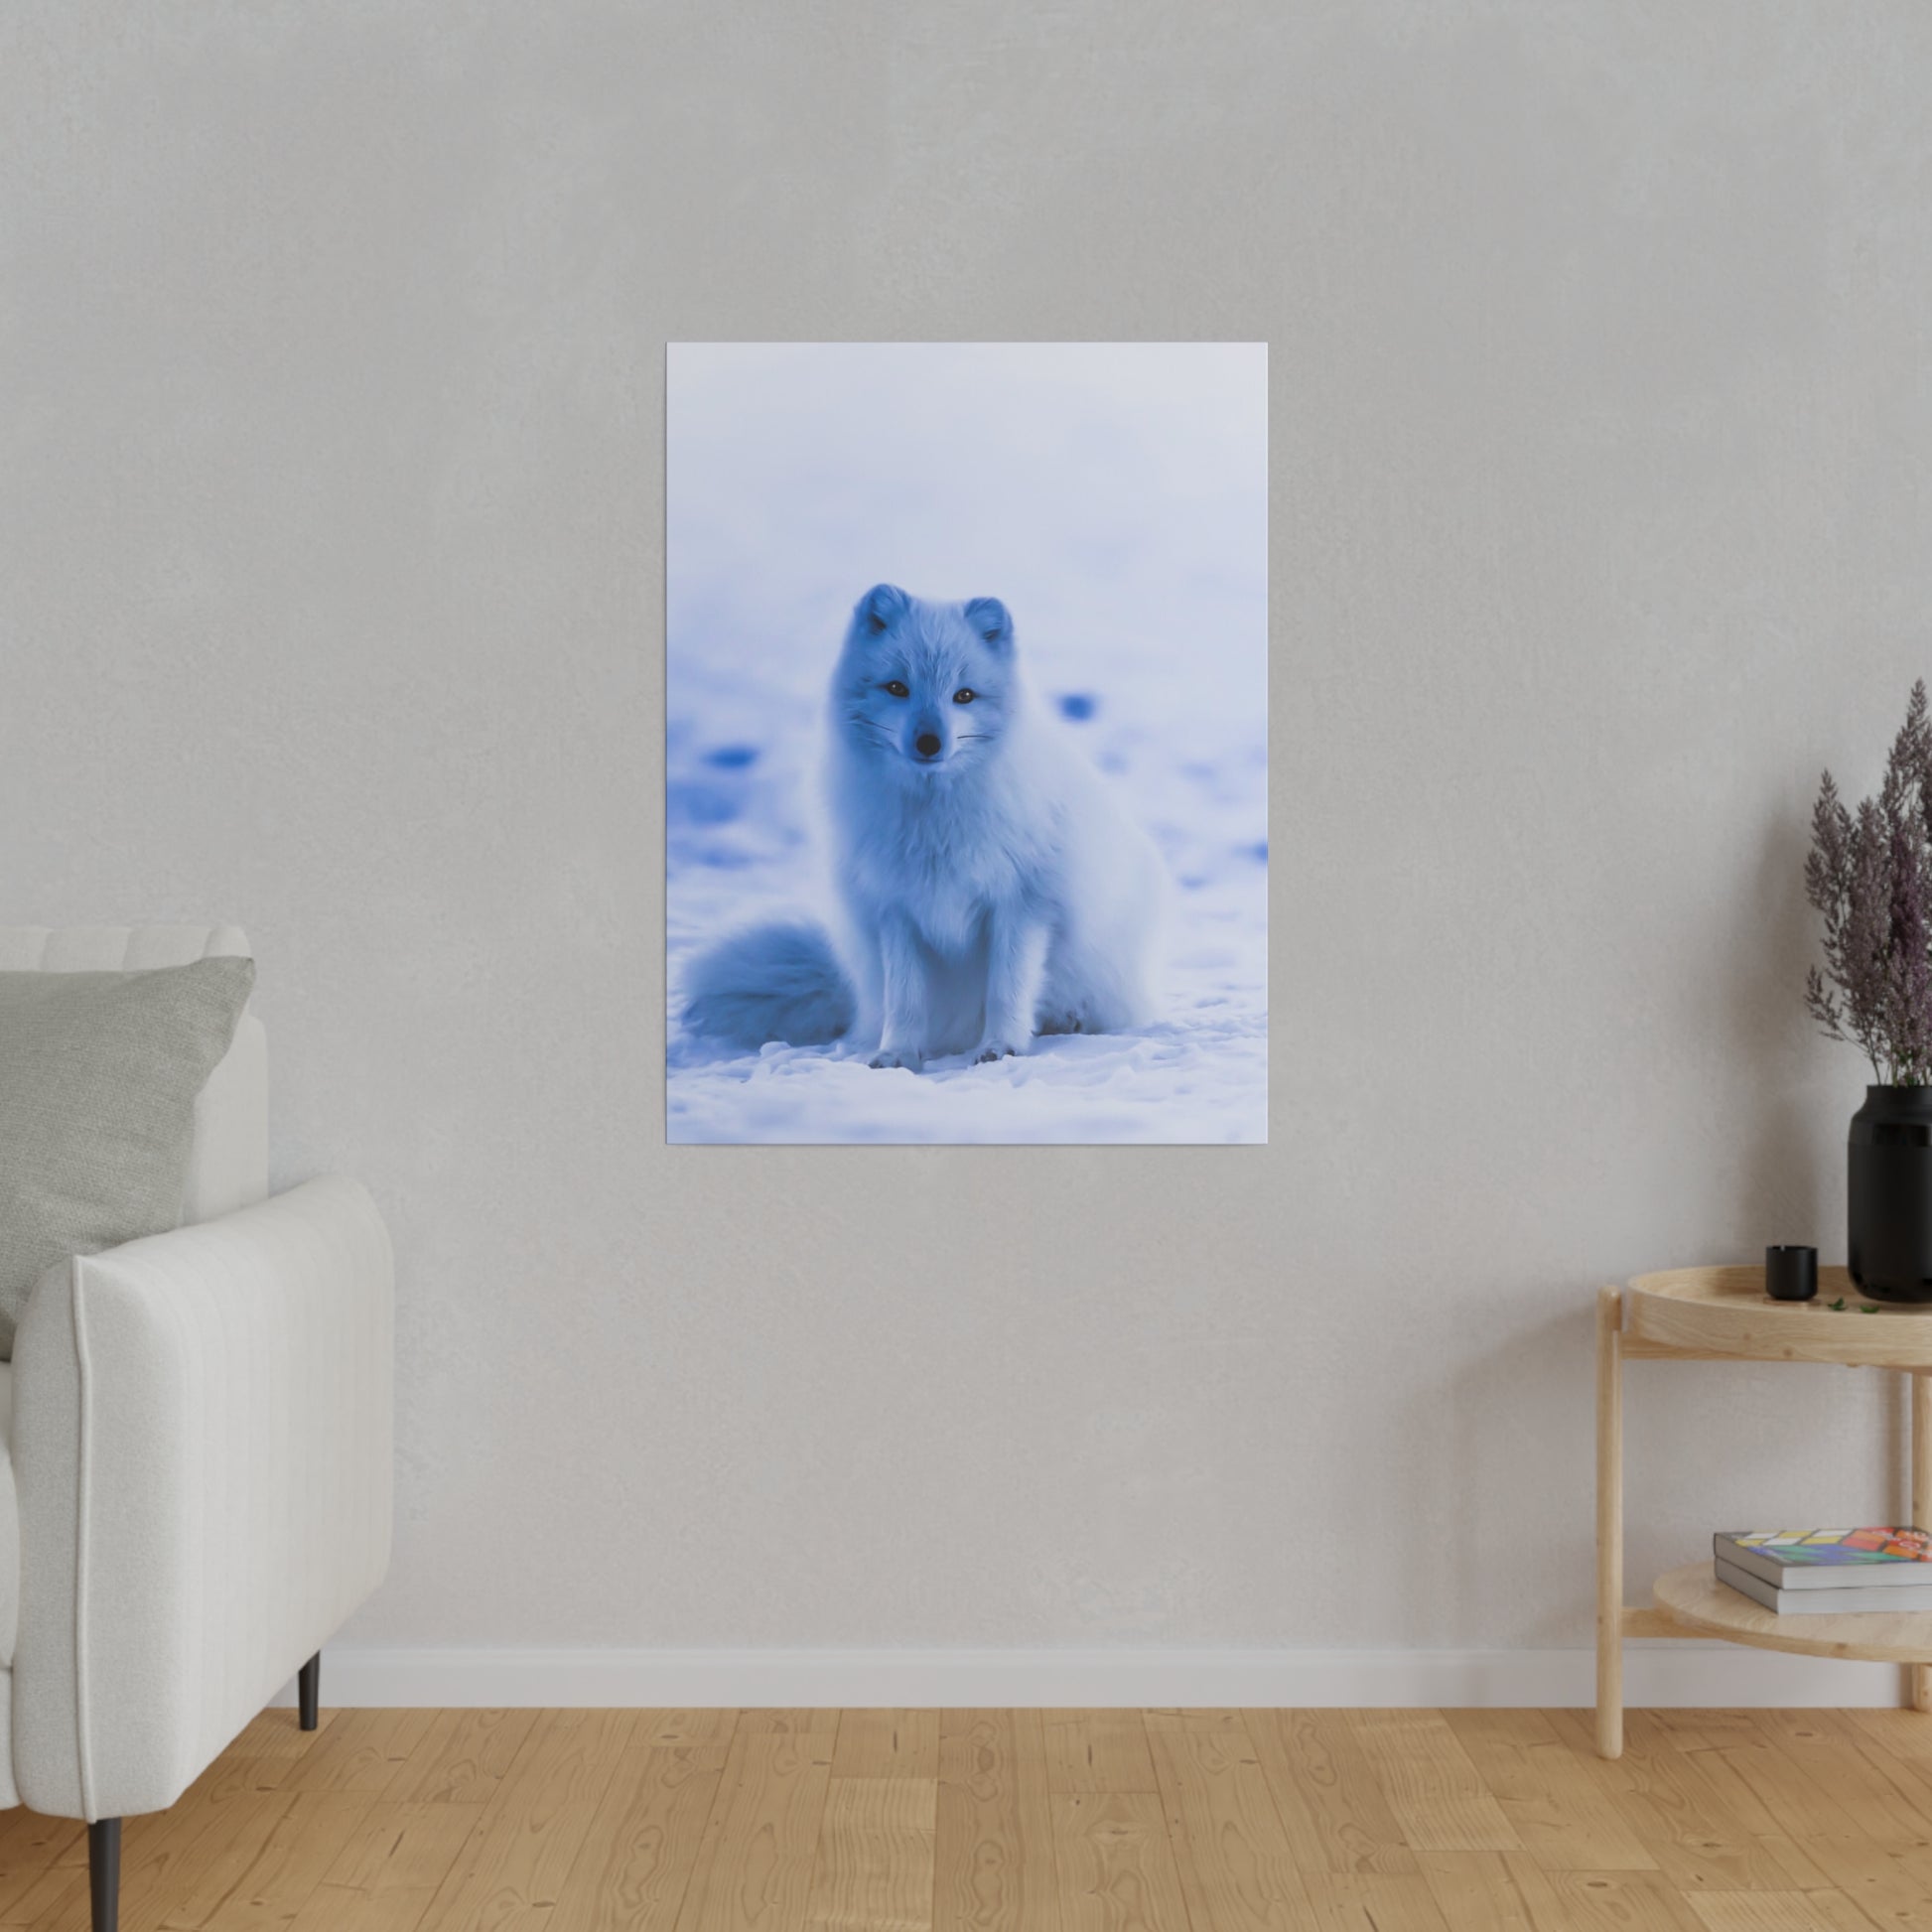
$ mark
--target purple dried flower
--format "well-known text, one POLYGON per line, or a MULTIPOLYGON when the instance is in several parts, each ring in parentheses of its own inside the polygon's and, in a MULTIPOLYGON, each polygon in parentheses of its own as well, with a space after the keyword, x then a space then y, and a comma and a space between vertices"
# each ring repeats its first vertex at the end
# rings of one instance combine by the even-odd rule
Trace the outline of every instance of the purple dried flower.
POLYGON ((1809 969, 1805 994, 1807 1009, 1826 1035, 1856 1043, 1866 1053, 1881 1084, 1932 1084, 1932 725, 1925 684, 1913 687, 1905 723, 1894 741, 1878 796, 1862 802, 1855 816, 1847 809, 1829 772, 1824 774, 1813 816, 1813 846, 1805 867, 1806 897, 1824 919, 1824 971, 1809 969))
POLYGON ((1900 1084, 1924 1084, 1929 1070, 1927 1046, 1932 999, 1932 962, 1928 962, 1922 819, 1916 811, 1891 825, 1888 856, 1891 876, 1888 945, 1885 961, 1885 1022, 1900 1084))

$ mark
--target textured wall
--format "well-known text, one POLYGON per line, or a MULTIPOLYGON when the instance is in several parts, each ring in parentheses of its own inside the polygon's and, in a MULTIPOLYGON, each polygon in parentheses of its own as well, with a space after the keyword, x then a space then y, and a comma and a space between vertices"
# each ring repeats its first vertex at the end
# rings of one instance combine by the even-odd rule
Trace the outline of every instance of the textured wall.
MULTIPOLYGON (((390 1643, 1553 1644, 1587 1633, 1590 1288, 1637 1269, 1813 1236, 1842 1253, 1841 1141, 1862 1069, 1805 1034, 1799 855, 1818 766, 1866 787, 1928 647, 1932 12, 1894 4, 1010 6, 17 5, 0 28, 0 380, 7 444, 0 597, 0 917, 238 919, 256 939, 274 1061, 278 1175, 357 1171, 393 1217, 402 1268, 399 1545, 392 1580, 353 1634, 390 1643), (662 346, 667 338, 1257 338, 1273 345, 1274 1116, 1266 1151, 666 1151, 661 1118, 662 346)), ((1633 1389, 1632 1566, 1694 1555, 1713 1524, 1880 1511, 1896 1499, 1897 1403, 1844 1372, 1657 1368, 1633 1389)))

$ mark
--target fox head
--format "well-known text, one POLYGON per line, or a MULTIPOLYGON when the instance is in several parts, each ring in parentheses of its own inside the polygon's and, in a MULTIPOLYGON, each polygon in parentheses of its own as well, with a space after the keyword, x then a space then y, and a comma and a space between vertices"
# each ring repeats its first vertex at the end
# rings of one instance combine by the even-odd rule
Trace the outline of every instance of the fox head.
POLYGON ((867 592, 856 605, 833 682, 833 717, 856 749, 879 758, 910 782, 933 782, 986 761, 997 752, 1018 700, 1012 619, 998 599, 981 597, 959 604, 925 601, 886 583, 867 592))

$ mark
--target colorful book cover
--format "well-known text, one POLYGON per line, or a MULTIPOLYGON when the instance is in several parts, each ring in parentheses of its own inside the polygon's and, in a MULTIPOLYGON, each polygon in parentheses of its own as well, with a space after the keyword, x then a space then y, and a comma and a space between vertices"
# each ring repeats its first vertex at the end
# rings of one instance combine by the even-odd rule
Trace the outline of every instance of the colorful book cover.
POLYGON ((1932 1564, 1932 1537, 1920 1529, 1907 1527, 1870 1528, 1724 1533, 1725 1540, 1744 1551, 1751 1551, 1782 1567, 1801 1568, 1913 1564, 1932 1564))

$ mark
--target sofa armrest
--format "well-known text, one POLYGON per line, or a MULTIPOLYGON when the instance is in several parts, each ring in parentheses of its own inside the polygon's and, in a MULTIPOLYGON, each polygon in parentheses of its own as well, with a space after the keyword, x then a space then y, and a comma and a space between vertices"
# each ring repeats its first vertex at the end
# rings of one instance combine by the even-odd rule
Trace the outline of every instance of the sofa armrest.
POLYGON ((24 1802, 40 1812, 91 1820, 159 1809, 171 1803, 378 1584, 388 1564, 392 1498, 393 1269, 388 1235, 367 1193, 351 1179, 328 1177, 211 1221, 59 1265, 38 1283, 16 1337, 13 1452, 21 1521, 21 1604, 12 1686, 14 1770, 24 1802))

